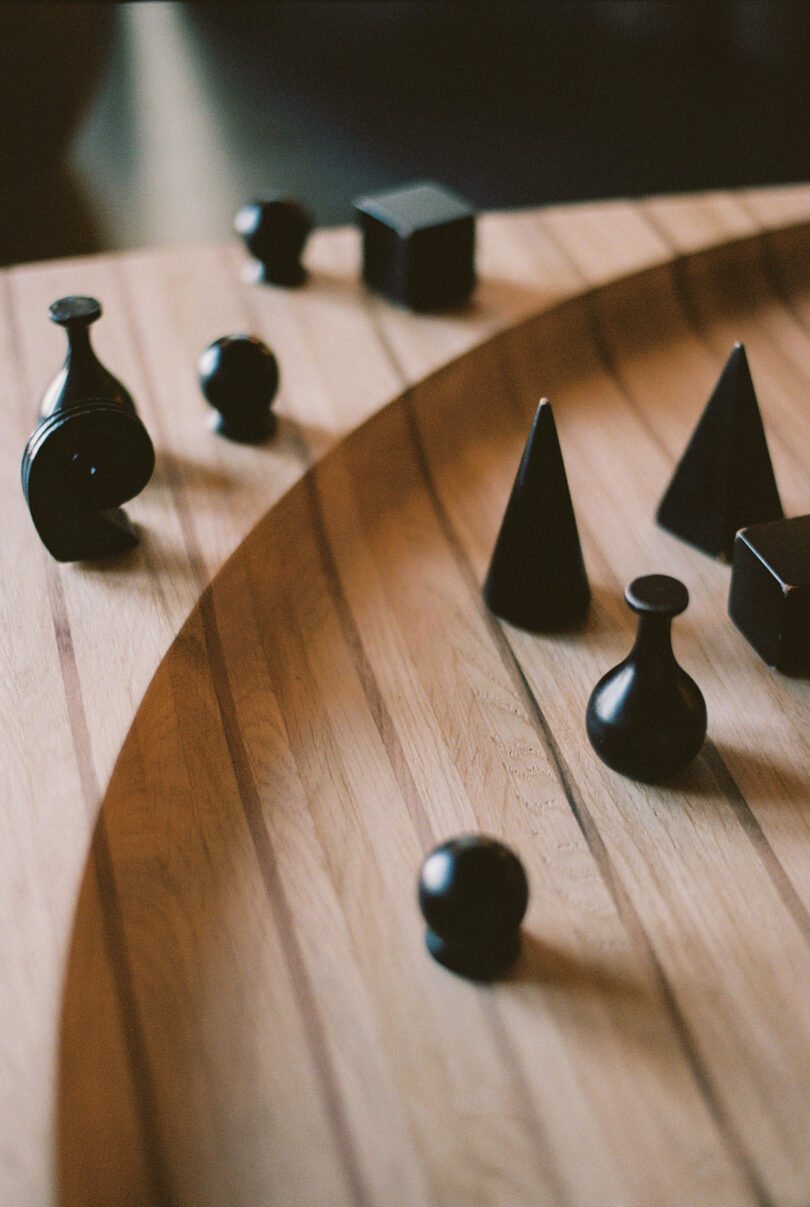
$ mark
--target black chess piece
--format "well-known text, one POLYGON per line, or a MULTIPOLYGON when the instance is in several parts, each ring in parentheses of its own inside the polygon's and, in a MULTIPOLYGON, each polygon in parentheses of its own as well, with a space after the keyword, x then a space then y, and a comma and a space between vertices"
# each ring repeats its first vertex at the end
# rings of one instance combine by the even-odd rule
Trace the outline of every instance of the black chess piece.
POLYGON ((52 303, 49 317, 67 330, 68 350, 65 364, 42 398, 40 422, 26 444, 21 466, 23 490, 33 522, 42 541, 55 559, 66 562, 99 558, 126 551, 138 542, 137 530, 119 506, 141 492, 151 476, 155 461, 154 448, 127 389, 99 362, 91 346, 89 328, 101 315, 100 302, 90 297, 69 296, 52 303))
POLYGON ((427 181, 356 199, 354 206, 363 241, 362 277, 369 287, 414 310, 427 311, 457 306, 467 300, 476 283, 475 260, 475 213, 469 203, 439 185, 427 181))
POLYGON ((525 872, 519 859, 509 848, 495 839, 477 835, 464 835, 438 845, 426 858, 421 869, 418 888, 419 905, 427 925, 425 940, 429 952, 436 960, 458 974, 477 980, 491 980, 505 973, 517 957, 520 947, 520 926, 528 904, 529 891, 525 872))
POLYGON ((783 512, 775 480, 760 413, 744 347, 738 342, 731 353, 706 407, 659 506, 656 518, 661 526, 712 556, 731 560, 736 531, 744 527, 782 518, 783 512))
POLYGON ((251 271, 252 279, 281 286, 292 287, 300 285, 306 278, 306 271, 300 260, 307 239, 314 225, 310 213, 298 200, 284 196, 278 196, 267 200, 250 202, 239 210, 234 221, 235 230, 241 236, 248 251, 256 262, 251 271))
POLYGON ((270 349, 254 335, 232 335, 219 338, 204 350, 198 364, 200 385, 205 398, 218 412, 213 427, 218 433, 231 440, 247 443, 260 442, 275 433, 277 420, 270 408, 279 386, 279 371, 276 358, 270 349))
POLYGON ((589 604, 590 592, 565 470, 551 406, 545 398, 539 404, 502 523, 483 590, 484 599, 491 611, 511 624, 535 633, 573 627, 583 620, 589 604))
POLYGON ((803 515, 741 529, 735 540, 728 607, 731 619, 764 661, 771 667, 789 675, 810 676, 810 515, 803 515))
POLYGON ((706 736, 707 720, 705 700, 695 681, 678 665, 671 646, 671 621, 688 607, 689 595, 683 583, 667 575, 654 574, 635 579, 625 590, 626 601, 639 617, 636 641, 628 656, 599 680, 591 695, 586 712, 587 733, 594 750, 607 765, 630 778, 651 782, 661 781, 685 767, 698 753, 706 736))

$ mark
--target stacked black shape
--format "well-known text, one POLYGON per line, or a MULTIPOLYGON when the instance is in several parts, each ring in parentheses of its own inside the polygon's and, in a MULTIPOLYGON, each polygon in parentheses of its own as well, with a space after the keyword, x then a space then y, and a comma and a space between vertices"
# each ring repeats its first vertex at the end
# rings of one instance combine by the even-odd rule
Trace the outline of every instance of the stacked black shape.
POLYGON ((782 518, 783 512, 776 485, 758 405, 743 344, 736 343, 658 509, 656 520, 663 527, 712 556, 731 560, 736 532, 744 527, 782 518))
POLYGON ((213 428, 221 435, 235 441, 247 443, 260 442, 274 433, 278 422, 270 407, 279 387, 279 371, 276 358, 269 348, 255 336, 241 334, 220 337, 202 352, 198 365, 200 386, 207 402, 218 411, 213 428))
POLYGON ((448 841, 432 850, 422 865, 418 888, 419 903, 427 925, 425 940, 429 952, 436 960, 456 973, 473 979, 488 980, 502 975, 514 962, 520 950, 520 926, 528 904, 529 891, 525 871, 516 855, 496 839, 475 835, 465 835, 448 841))
POLYGON ((535 633, 575 627, 584 617, 589 604, 590 592, 565 470, 551 406, 545 398, 539 404, 502 523, 483 590, 484 599, 493 613, 516 626, 535 633))
POLYGON ((22 461, 22 485, 30 513, 42 542, 57 561, 73 561, 99 558, 126 551, 138 542, 138 533, 119 506, 143 490, 153 471, 155 458, 151 440, 137 414, 133 400, 123 385, 97 359, 90 343, 89 326, 101 316, 101 306, 93 297, 71 296, 60 299, 50 307, 50 318, 67 330, 68 352, 65 364, 45 394, 41 408, 41 421, 27 442, 22 461))
POLYGON ((688 607, 688 589, 678 580, 666 575, 654 574, 635 579, 625 591, 628 604, 639 616, 637 636, 630 655, 600 679, 592 693, 586 711, 586 729, 593 748, 606 765, 631 778, 655 783, 684 768, 698 753, 706 736, 707 718, 705 702, 699 687, 676 661, 671 644, 671 620, 688 607))
POLYGON ((254 257, 253 279, 267 283, 290 287, 299 285, 306 279, 306 271, 301 262, 301 256, 307 239, 313 227, 313 220, 307 209, 297 200, 284 196, 278 196, 267 200, 251 202, 240 209, 234 220, 234 228, 241 236, 249 253, 254 257))

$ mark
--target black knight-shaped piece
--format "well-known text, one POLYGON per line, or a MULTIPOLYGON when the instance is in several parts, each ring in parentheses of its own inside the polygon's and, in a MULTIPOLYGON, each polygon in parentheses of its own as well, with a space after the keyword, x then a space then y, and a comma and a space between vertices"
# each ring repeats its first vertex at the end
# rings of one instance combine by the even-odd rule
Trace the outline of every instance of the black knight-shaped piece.
POLYGON ((101 306, 94 298, 70 295, 51 304, 50 318, 65 328, 69 342, 65 364, 44 395, 40 410, 41 420, 25 446, 21 469, 23 490, 34 525, 45 546, 56 560, 65 562, 100 558, 128 550, 139 541, 136 530, 119 506, 141 492, 153 472, 155 457, 152 442, 137 414, 130 392, 98 361, 90 343, 89 326, 101 316, 101 306))

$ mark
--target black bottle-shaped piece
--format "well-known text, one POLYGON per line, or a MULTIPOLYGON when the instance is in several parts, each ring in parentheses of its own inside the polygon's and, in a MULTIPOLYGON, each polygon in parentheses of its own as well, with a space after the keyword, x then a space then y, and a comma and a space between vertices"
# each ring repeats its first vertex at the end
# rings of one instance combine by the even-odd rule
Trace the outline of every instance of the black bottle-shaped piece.
POLYGON ((710 555, 727 560, 731 560, 736 532, 747 526, 781 519, 783 514, 761 417, 744 347, 736 343, 658 508, 656 519, 661 526, 710 555))
POLYGON ((602 677, 591 694, 586 713, 587 734, 595 751, 608 766, 631 778, 651 782, 661 781, 685 767, 698 753, 705 738, 707 723, 706 705, 699 687, 675 660, 671 642, 671 620, 688 607, 688 591, 682 582, 669 576, 656 574, 635 579, 624 592, 629 606, 639 614, 636 640, 628 657, 602 677))
POLYGON ((101 305, 93 298, 71 295, 52 303, 49 316, 66 330, 69 345, 65 364, 43 396, 40 422, 26 444, 21 467, 23 491, 37 532, 52 556, 61 562, 94 559, 120 553, 138 543, 138 533, 119 506, 139 493, 151 477, 155 461, 154 448, 127 389, 98 360, 90 344, 89 326, 101 316, 101 305))
POLYGON ((550 403, 544 398, 539 404, 499 532, 482 594, 491 611, 511 624, 535 633, 575 627, 584 618, 591 597, 556 426, 550 403))
POLYGON ((425 939, 428 952, 440 963, 460 975, 479 980, 490 980, 505 973, 518 956, 520 948, 520 927, 528 904, 529 888, 523 865, 515 854, 497 839, 477 834, 468 834, 451 839, 434 848, 422 863, 418 887, 420 909, 427 924, 425 939))

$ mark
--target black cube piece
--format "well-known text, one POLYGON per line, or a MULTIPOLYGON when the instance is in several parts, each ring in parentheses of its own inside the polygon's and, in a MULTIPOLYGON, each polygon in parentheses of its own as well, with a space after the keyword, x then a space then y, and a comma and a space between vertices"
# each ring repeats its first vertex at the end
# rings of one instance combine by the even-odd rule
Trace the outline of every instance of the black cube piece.
POLYGON ((434 183, 416 183, 397 189, 358 199, 354 203, 363 241, 363 279, 369 287, 414 310, 425 311, 449 308, 467 301, 475 285, 475 213, 469 203, 434 183))
POLYGON ((731 619, 764 661, 773 668, 790 675, 803 676, 810 674, 810 514, 747 527, 736 535, 733 555, 731 584, 728 608, 731 619))

